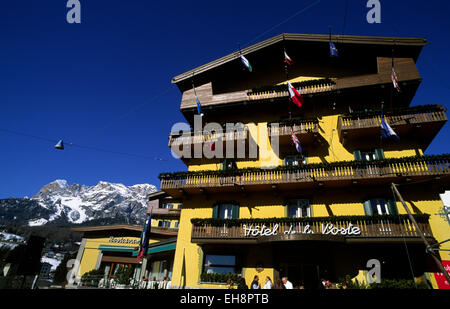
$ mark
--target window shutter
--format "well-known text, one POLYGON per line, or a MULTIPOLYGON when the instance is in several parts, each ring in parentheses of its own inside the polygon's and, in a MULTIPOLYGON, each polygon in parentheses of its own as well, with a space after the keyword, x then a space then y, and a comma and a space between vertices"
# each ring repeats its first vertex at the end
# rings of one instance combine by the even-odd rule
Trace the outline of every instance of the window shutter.
POLYGON ((364 206, 365 215, 369 216, 374 214, 373 213, 370 200, 363 202, 364 206))
POLYGON ((217 204, 213 206, 213 209, 212 218, 218 218, 219 216, 219 204, 218 206, 217 204))
POLYGON ((357 150, 353 152, 355 160, 358 161, 362 161, 362 159, 361 152, 358 150, 357 150))
POLYGON ((232 208, 232 218, 234 219, 238 219, 239 217, 239 205, 233 205, 232 208))
POLYGON ((375 149, 375 156, 377 160, 384 160, 385 158, 383 149, 375 149))
POLYGON ((226 158, 222 163, 222 170, 226 170, 227 168, 227 164, 226 160, 227 162, 226 158))
POLYGON ((395 201, 393 200, 388 200, 387 202, 389 214, 392 215, 398 215, 398 209, 395 201))

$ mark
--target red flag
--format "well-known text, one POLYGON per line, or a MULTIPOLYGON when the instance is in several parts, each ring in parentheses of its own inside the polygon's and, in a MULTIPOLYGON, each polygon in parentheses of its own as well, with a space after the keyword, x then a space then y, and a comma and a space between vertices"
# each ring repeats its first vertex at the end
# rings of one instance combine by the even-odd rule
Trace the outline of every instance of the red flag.
POLYGON ((287 82, 288 86, 288 89, 290 97, 294 104, 295 104, 299 107, 301 107, 304 100, 300 93, 292 86, 290 82, 287 82))
POLYGON ((392 72, 391 77, 394 87, 395 88, 396 88, 399 93, 401 90, 398 82, 398 78, 394 69, 394 67, 392 67, 392 72))
POLYGON ((288 65, 292 65, 293 63, 292 59, 287 55, 286 51, 284 51, 284 55, 285 57, 284 62, 288 65))

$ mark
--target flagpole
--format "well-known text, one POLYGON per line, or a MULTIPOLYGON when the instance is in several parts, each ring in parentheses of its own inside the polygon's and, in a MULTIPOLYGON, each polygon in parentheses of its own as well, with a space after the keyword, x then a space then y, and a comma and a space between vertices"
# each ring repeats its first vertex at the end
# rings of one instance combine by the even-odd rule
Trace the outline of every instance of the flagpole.
MULTIPOLYGON (((289 82, 288 67, 288 63, 284 62, 284 64, 286 79, 287 83, 289 82)), ((291 122, 292 118, 292 115, 291 110, 292 112, 292 108, 291 104, 288 104, 289 108, 289 111, 288 111, 291 128, 293 131, 291 122)), ((283 47, 284 55, 286 55, 285 41, 285 37, 283 32, 283 47)), ((288 88, 290 87, 288 86, 290 85, 286 84, 288 88)), ((289 94, 289 91, 288 92, 289 94)))

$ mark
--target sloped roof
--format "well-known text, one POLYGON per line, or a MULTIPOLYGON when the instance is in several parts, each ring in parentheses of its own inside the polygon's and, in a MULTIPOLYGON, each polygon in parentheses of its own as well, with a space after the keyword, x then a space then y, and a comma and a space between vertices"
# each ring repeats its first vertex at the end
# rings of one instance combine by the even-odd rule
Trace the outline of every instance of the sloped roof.
MULTIPOLYGON (((309 42, 328 43, 331 36, 324 34, 297 34, 283 33, 243 49, 235 52, 193 69, 174 77, 171 82, 176 84, 190 78, 194 75, 206 72, 220 66, 237 59, 240 54, 246 55, 282 41, 284 40, 288 41, 309 42)), ((343 35, 332 35, 331 38, 333 42, 337 42, 340 44, 373 45, 417 47, 422 47, 428 44, 428 42, 425 38, 403 37, 387 37, 365 36, 343 35)), ((420 49, 414 56, 415 60, 419 57, 420 49)))

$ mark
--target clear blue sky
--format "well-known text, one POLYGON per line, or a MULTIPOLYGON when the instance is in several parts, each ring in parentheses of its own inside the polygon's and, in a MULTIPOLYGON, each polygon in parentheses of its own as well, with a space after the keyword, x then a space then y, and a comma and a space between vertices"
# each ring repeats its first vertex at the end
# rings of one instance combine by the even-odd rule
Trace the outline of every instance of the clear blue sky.
MULTIPOLYGON (((0 127, 54 140, 62 139, 77 144, 120 152, 165 158, 167 162, 72 147, 62 151, 54 150, 53 142, 0 132, 0 198, 30 196, 36 193, 43 185, 56 179, 67 179, 69 183, 93 185, 100 180, 127 184, 150 183, 159 187, 157 176, 160 172, 186 170, 183 163, 172 158, 168 146, 168 134, 172 125, 183 120, 179 107, 181 95, 177 88, 170 83, 171 77, 237 50, 238 44, 255 43, 283 32, 300 33, 328 33, 329 24, 337 34, 426 37, 431 44, 425 48, 418 62, 419 70, 424 80, 412 105, 441 104, 447 107, 450 94, 450 83, 445 76, 450 70, 450 58, 448 54, 450 21, 448 17, 450 10, 450 1, 382 0, 382 24, 367 24, 365 0, 348 0, 348 9, 345 15, 347 0, 245 1, 205 1, 81 0, 81 24, 67 24, 66 19, 66 0, 1 0, 0 5, 0 127), (293 14, 312 4, 311 8, 290 19, 293 14)), ((447 124, 428 149, 427 154, 448 153, 450 132, 447 124)))

